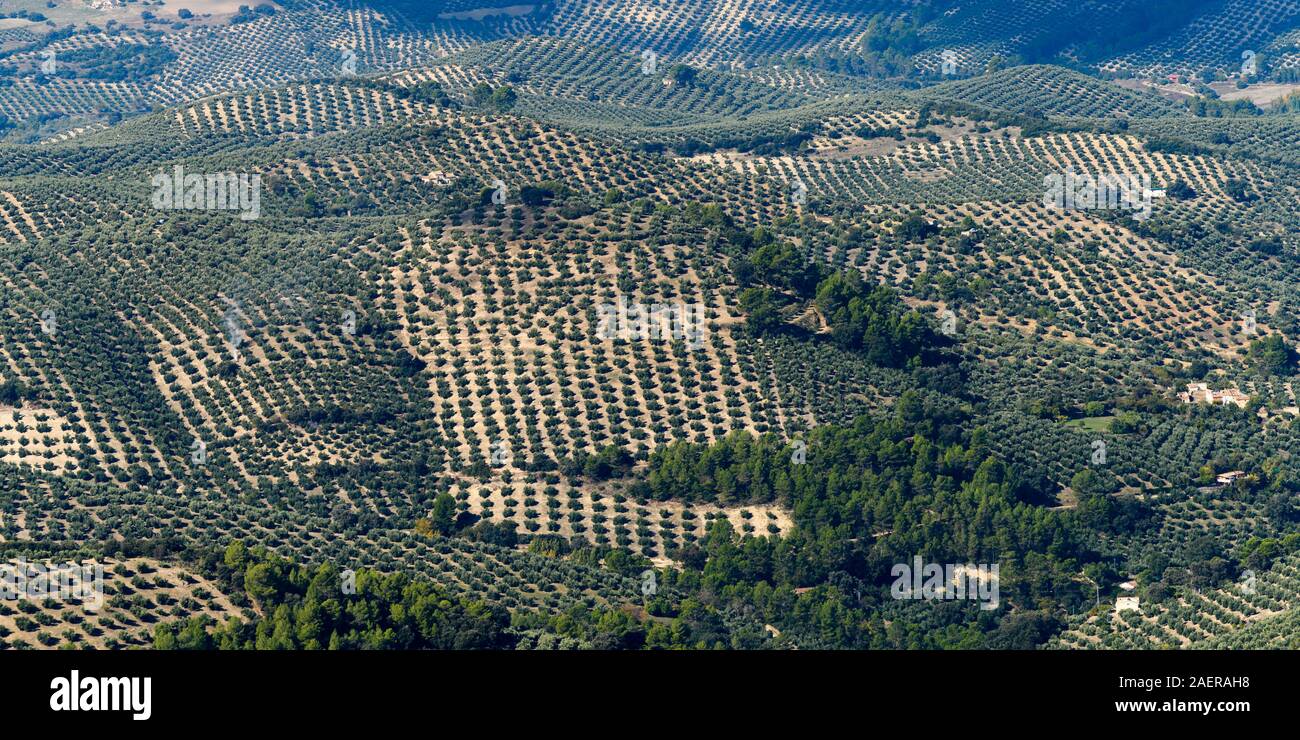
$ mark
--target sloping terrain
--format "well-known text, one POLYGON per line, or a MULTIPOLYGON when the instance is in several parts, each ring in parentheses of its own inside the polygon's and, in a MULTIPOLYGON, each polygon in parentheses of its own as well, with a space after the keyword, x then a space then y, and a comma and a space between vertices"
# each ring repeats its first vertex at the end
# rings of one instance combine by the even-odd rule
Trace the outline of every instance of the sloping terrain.
MULTIPOLYGON (((846 648, 1279 646, 1294 623, 1300 447, 1296 387, 1300 268, 1295 114, 1132 90, 1107 77, 1232 73, 1243 45, 1277 49, 1256 78, 1284 69, 1292 3, 961 3, 571 0, 490 9, 478 3, 293 1, 230 15, 148 21, 131 7, 102 10, 118 22, 91 29, 56 3, 49 37, 38 23, 0 38, 0 545, 7 559, 70 552, 109 561, 110 611, 96 618, 79 606, 28 600, 0 614, 0 648, 169 645, 209 629, 230 644, 268 645, 221 623, 272 619, 274 603, 302 606, 346 568, 414 578, 502 628, 493 646, 846 648), (891 597, 891 566, 922 556, 957 563, 1002 563, 1003 611, 891 597), (1074 184, 1054 201, 1053 177, 1136 183, 1121 199, 1074 184)), ((328 646, 315 636, 275 647, 328 646)), ((347 645, 390 646, 345 634, 347 645)))

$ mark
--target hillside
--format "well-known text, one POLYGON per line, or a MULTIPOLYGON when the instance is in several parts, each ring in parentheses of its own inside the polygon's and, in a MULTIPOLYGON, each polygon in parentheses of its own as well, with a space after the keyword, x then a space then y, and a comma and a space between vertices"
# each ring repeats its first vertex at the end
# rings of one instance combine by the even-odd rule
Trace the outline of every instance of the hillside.
POLYGON ((466 0, 434 3, 290 0, 221 14, 55 4, 13 16, 0 33, 0 541, 6 559, 102 559, 109 611, 35 598, 0 610, 0 648, 339 648, 1118 649, 1275 646, 1293 643, 1298 532, 1300 272, 1295 105, 1266 110, 1212 98, 1202 81, 1286 82, 1295 12, 1291 2, 1070 3, 569 0, 495 8, 466 0), (917 557, 971 571, 997 564, 995 600, 899 597, 892 571, 917 557), (1243 46, 1260 48, 1261 71, 1239 73, 1243 46), (315 620, 336 589, 351 612, 315 620))

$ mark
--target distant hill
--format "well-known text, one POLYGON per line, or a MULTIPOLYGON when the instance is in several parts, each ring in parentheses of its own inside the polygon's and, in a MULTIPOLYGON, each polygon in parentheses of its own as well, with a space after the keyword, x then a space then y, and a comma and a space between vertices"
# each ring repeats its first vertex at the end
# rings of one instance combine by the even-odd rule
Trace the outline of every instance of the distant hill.
POLYGON ((1137 92, 1061 67, 1046 65, 1028 65, 999 71, 978 77, 937 84, 915 94, 914 98, 965 103, 996 111, 1002 111, 1025 115, 1071 118, 1147 118, 1179 115, 1182 110, 1180 106, 1153 94, 1137 92))

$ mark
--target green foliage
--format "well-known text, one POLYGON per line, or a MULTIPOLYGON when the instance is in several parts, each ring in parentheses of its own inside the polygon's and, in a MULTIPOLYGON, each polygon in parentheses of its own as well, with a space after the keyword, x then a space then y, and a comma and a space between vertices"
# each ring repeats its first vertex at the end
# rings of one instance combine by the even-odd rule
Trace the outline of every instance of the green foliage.
POLYGON ((504 610, 479 601, 451 597, 431 583, 402 573, 384 574, 367 569, 356 572, 353 589, 334 566, 324 565, 313 568, 297 566, 257 548, 247 551, 247 563, 241 575, 250 596, 256 599, 262 615, 246 620, 233 619, 209 630, 206 618, 196 617, 179 624, 160 624, 155 628, 154 647, 158 649, 257 649, 261 650, 420 649, 476 649, 512 647, 513 640, 506 632, 510 619, 504 610))
POLYGON ((873 363, 887 367, 902 367, 910 363, 920 364, 922 355, 933 343, 933 332, 920 314, 907 309, 894 291, 886 286, 868 286, 858 273, 845 271, 832 275, 821 282, 816 289, 816 305, 832 328, 832 338, 840 347, 862 352, 873 363))
POLYGON ((1177 179, 1166 188, 1167 197, 1177 200, 1191 200, 1197 197, 1197 192, 1182 179, 1177 179))
MULTIPOLYGON (((1264 114, 1248 101, 1220 101, 1201 83, 1187 106, 1061 66, 1020 64, 1053 58, 1097 73, 1089 58, 1128 49, 1100 75, 1227 79, 1241 50, 1218 43, 1220 17, 1198 1, 1180 9, 1121 0, 1122 21, 1094 34, 1098 8, 1077 6, 1030 24, 1002 6, 948 13, 924 3, 886 12, 797 0, 736 23, 698 16, 697 2, 664 3, 653 43, 671 57, 713 61, 643 76, 618 40, 636 23, 576 3, 557 26, 552 8, 466 21, 436 17, 458 4, 404 2, 362 14, 323 13, 313 3, 240 10, 240 32, 165 38, 165 22, 101 30, 10 29, 0 79, 3 184, 5 355, 0 407, 25 405, 4 437, 0 538, 12 553, 57 542, 170 556, 193 544, 248 539, 202 556, 246 621, 221 626, 197 617, 155 630, 159 648, 473 646, 656 648, 1026 648, 1040 644, 1094 599, 1137 570, 1145 603, 1177 605, 1158 627, 1194 639, 1291 604, 1278 596, 1210 596, 1239 566, 1292 568, 1298 429, 1286 412, 1294 357, 1273 337, 1248 348, 1230 324, 1237 305, 1269 306, 1272 330, 1297 337, 1294 177, 1297 98, 1264 114), (1143 224, 1109 213, 1044 214, 1036 204, 1042 173, 1118 162, 1146 168, 1170 195, 1143 224), (237 224, 229 213, 140 213, 142 183, 173 164, 265 174, 264 219, 237 224), (1003 564, 1005 610, 985 615, 969 604, 898 603, 887 596, 889 565, 915 556, 1003 564), (708 305, 705 344, 588 341, 591 306, 620 296, 708 305), (240 362, 226 348, 221 316, 240 281, 277 283, 309 268, 315 288, 241 302, 248 336, 240 362), (368 594, 309 593, 320 562, 381 563, 414 579, 391 594, 372 573, 368 594), (1175 402, 1183 382, 1208 378, 1249 391, 1275 414, 1175 402), (338 79, 339 35, 364 37, 369 78, 338 79), (953 337, 935 337, 924 318, 950 308, 959 319, 953 337), (958 79, 931 78, 946 47, 960 49, 958 79), (420 579, 432 579, 433 617, 413 618, 420 579), (637 579, 663 555, 658 595, 643 596, 637 579), (484 451, 498 440, 513 444, 515 464, 488 464, 484 451), (242 40, 273 52, 230 72, 242 40), (1110 463, 1087 467, 1089 441, 1112 441, 1110 463), (482 184, 499 176, 512 193, 500 208, 482 184), (59 50, 57 73, 35 74, 43 49, 59 50), (809 185, 807 201, 791 204, 788 177, 809 185), (33 319, 58 307, 57 337, 33 319), (1214 485, 1226 470, 1251 471, 1234 486, 1214 485), (205 465, 190 457, 196 435, 209 445, 205 465), (355 333, 337 325, 343 311, 356 311, 355 333), (450 29, 456 53, 440 59, 450 29)), ((78 643, 33 611, 38 646, 78 643)), ((138 645, 139 625, 111 638, 138 645)))
POLYGON ((456 503, 453 497, 446 493, 442 493, 435 497, 430 517, 433 530, 439 534, 445 535, 450 533, 454 530, 457 511, 456 503))
POLYGON ((107 47, 92 47, 63 51, 59 53, 60 77, 76 77, 111 82, 135 81, 158 74, 178 59, 176 54, 168 45, 158 44, 145 45, 128 43, 107 47))
POLYGON ((460 108, 459 104, 448 93, 441 83, 434 81, 426 81, 404 88, 390 88, 409 98, 441 107, 454 110, 460 108))
POLYGON ((772 333, 780 329, 785 323, 781 314, 780 303, 775 292, 769 288, 755 287, 746 289, 740 293, 738 302, 741 309, 746 315, 746 326, 752 332, 759 335, 772 333))
POLYGON ((938 228, 932 224, 919 212, 912 212, 900 222, 895 231, 896 235, 905 242, 922 242, 931 236, 938 233, 938 228))
POLYGON ((518 95, 512 86, 506 85, 495 88, 487 82, 480 82, 471 91, 471 98, 475 106, 488 109, 498 113, 504 113, 513 108, 518 99, 518 95))
POLYGON ((547 181, 539 183, 523 185, 520 189, 520 198, 525 205, 532 207, 540 207, 548 204, 557 197, 561 197, 569 191, 567 187, 561 183, 554 181, 547 181))
POLYGON ((1235 178, 1231 178, 1224 182, 1224 191, 1234 200, 1241 203, 1248 203, 1258 198, 1250 188, 1249 184, 1242 180, 1235 178))
POLYGON ((19 405, 25 400, 36 400, 36 395, 22 383, 14 379, 10 378, 0 383, 0 405, 13 407, 19 405))
MULTIPOLYGON (((893 640, 911 640, 899 634, 890 639, 878 626, 884 612, 893 608, 886 595, 892 563, 905 563, 918 553, 931 562, 1001 562, 1001 594, 1022 608, 1063 597, 1077 567, 1098 557, 1088 546, 1094 532, 1131 533, 1145 526, 1150 514, 1135 500, 1120 501, 1101 494, 1085 494, 1087 509, 1079 513, 1048 509, 1028 502, 1036 496, 1022 487, 1014 472, 976 445, 963 444, 958 418, 911 391, 899 399, 895 414, 884 420, 861 418, 850 427, 821 426, 809 435, 803 461, 780 439, 735 433, 709 446, 676 443, 653 454, 642 493, 655 500, 708 501, 720 504, 776 503, 793 510, 797 528, 784 538, 737 538, 725 523, 717 523, 708 540, 697 587, 712 594, 724 594, 761 611, 769 622, 807 635, 822 628, 801 626, 805 604, 844 610, 845 623, 816 639, 843 647, 883 646, 893 640), (813 593, 791 600, 789 589, 816 587, 813 593), (846 590, 862 592, 845 602, 846 590)), ((1024 624, 968 615, 975 644, 985 644, 980 634, 991 630, 989 646, 1033 647, 1063 625, 1045 616, 1024 624)))
POLYGON ((1278 334, 1273 334, 1252 341, 1248 351, 1249 358, 1256 371, 1264 375, 1289 375, 1294 372, 1296 359, 1295 353, 1284 337, 1278 334))
POLYGON ((601 481, 626 476, 631 472, 633 460, 627 451, 615 445, 608 445, 595 454, 581 452, 561 465, 561 471, 570 476, 583 476, 592 481, 601 481))

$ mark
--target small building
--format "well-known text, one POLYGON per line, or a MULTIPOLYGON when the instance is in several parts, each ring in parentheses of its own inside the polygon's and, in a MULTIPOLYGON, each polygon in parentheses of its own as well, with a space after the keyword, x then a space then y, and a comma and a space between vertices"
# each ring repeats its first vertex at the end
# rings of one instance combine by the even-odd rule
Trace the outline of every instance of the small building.
POLYGON ((1219 485, 1226 486, 1231 485, 1240 479, 1245 478, 1247 474, 1243 471, 1231 471, 1220 474, 1216 477, 1216 481, 1219 485))
POLYGON ((1235 388, 1214 392, 1214 402, 1223 405, 1234 405, 1240 408, 1245 408, 1249 402, 1249 396, 1235 388))
POLYGON ((1119 587, 1122 591, 1131 592, 1135 591, 1137 587, 1137 583, 1136 580, 1130 579, 1119 584, 1119 587))
POLYGON ((1249 402, 1249 396, 1236 388, 1232 388, 1221 390, 1212 390, 1205 382, 1187 383, 1185 392, 1179 394, 1180 401, 1191 404, 1204 403, 1215 405, 1234 405, 1240 408, 1245 408, 1249 402))
POLYGON ((1140 611, 1140 599, 1136 596, 1119 596, 1116 601, 1115 612, 1130 611, 1140 611))
POLYGON ((1294 406, 1285 406, 1275 409, 1270 409, 1262 405, 1256 414, 1261 420, 1266 421, 1277 417, 1288 416, 1295 417, 1300 416, 1300 407, 1294 406))

